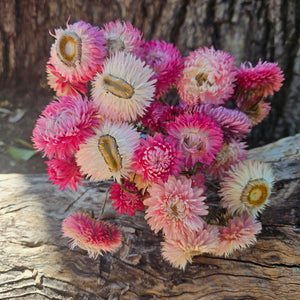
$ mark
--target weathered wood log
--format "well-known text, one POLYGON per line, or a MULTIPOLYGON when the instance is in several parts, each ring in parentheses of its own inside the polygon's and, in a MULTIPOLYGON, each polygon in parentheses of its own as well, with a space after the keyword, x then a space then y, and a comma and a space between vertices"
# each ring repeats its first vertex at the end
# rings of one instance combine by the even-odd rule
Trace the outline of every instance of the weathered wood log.
POLYGON ((108 200, 103 218, 120 226, 124 240, 122 247, 115 253, 105 255, 95 261, 89 258, 85 251, 78 249, 70 250, 66 239, 61 237, 61 222, 71 212, 83 208, 100 213, 109 183, 89 184, 79 188, 79 192, 61 192, 47 180, 46 175, 0 174, 0 299, 180 299, 289 299, 294 300, 300 298, 300 234, 299 228, 300 214, 299 208, 300 192, 300 134, 251 151, 248 157, 269 162, 273 167, 276 179, 270 205, 261 216, 263 229, 255 245, 225 259, 206 255, 195 257, 192 265, 188 265, 185 271, 172 268, 162 257, 160 253, 161 236, 155 236, 146 223, 142 211, 133 217, 117 215, 108 200))

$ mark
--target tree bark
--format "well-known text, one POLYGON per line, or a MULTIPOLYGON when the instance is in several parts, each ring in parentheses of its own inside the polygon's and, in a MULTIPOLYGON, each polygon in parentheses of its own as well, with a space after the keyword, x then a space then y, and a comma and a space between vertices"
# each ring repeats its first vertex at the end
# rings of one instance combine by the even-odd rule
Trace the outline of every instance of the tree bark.
POLYGON ((154 234, 146 223, 142 211, 133 217, 117 215, 108 200, 103 219, 119 225, 123 234, 123 245, 116 253, 106 254, 95 261, 89 258, 84 251, 77 248, 73 251, 69 249, 66 239, 61 237, 61 222, 69 213, 81 209, 94 210, 97 215, 101 210, 109 183, 87 184, 76 192, 61 192, 47 180, 45 175, 0 174, 0 181, 0 234, 0 299, 155 299, 214 299, 291 299, 300 299, 300 238, 299 233, 300 167, 300 134, 263 147, 251 150, 248 158, 265 161, 272 165, 276 179, 270 205, 261 216, 263 229, 255 245, 225 259, 205 255, 194 258, 192 265, 188 265, 185 271, 172 268, 162 257, 160 253, 161 236, 154 234))
POLYGON ((65 27, 66 19, 71 16, 71 24, 81 19, 101 28, 104 23, 117 19, 123 19, 130 22, 142 31, 146 39, 163 39, 178 46, 182 53, 186 55, 200 46, 210 46, 227 51, 236 57, 237 67, 242 62, 248 60, 255 65, 259 59, 277 62, 284 72, 286 78, 282 90, 272 98, 272 110, 268 118, 261 124, 254 129, 249 139, 250 145, 262 145, 286 136, 293 135, 300 131, 300 88, 299 84, 300 76, 300 4, 299 0, 270 0, 266 1, 254 0, 232 0, 228 1, 214 0, 138 0, 114 1, 78 0, 74 1, 54 0, 29 0, 25 1, 17 0, 1 0, 0 5, 0 89, 6 87, 21 90, 35 89, 41 84, 45 84, 45 66, 53 39, 47 32, 59 27, 65 27))

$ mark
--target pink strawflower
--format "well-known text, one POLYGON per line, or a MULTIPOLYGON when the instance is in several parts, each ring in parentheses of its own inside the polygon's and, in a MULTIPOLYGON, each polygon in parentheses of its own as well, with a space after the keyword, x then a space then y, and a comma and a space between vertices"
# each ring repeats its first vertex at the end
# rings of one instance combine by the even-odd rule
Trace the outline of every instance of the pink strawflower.
POLYGON ((83 176, 80 172, 79 168, 76 163, 74 157, 73 157, 62 160, 63 159, 53 159, 50 161, 46 161, 49 180, 53 180, 52 185, 59 185, 59 190, 60 188, 63 192, 69 185, 69 189, 77 191, 77 184, 83 185, 82 180, 83 176))
POLYGON ((162 247, 162 255, 164 259, 170 262, 174 267, 183 269, 184 270, 188 262, 192 263, 192 258, 195 256, 200 255, 204 253, 209 253, 213 251, 218 247, 218 230, 217 226, 206 225, 197 231, 193 231, 185 235, 177 237, 173 239, 168 239, 161 243, 162 247))
POLYGON ((232 140, 240 139, 244 138, 246 134, 250 132, 251 128, 251 123, 249 120, 248 116, 244 113, 236 109, 231 109, 221 106, 215 107, 210 104, 194 105, 190 110, 193 112, 198 112, 201 114, 205 114, 216 121, 220 125, 223 132, 224 141, 229 142, 234 141, 232 140))
POLYGON ((143 181, 148 180, 151 182, 156 182, 161 179, 162 181, 166 182, 171 174, 176 176, 180 173, 182 164, 183 156, 181 150, 176 150, 177 142, 175 138, 169 137, 164 137, 161 133, 156 133, 154 137, 147 135, 146 140, 140 138, 140 145, 135 152, 133 159, 133 168, 137 174, 143 175, 143 181))
POLYGON ((242 142, 235 141, 231 143, 223 143, 223 144, 219 152, 216 156, 214 160, 212 162, 206 169, 206 173, 213 177, 215 179, 221 179, 232 166, 237 163, 243 160, 247 157, 247 151, 245 148, 247 147, 246 143, 242 142))
POLYGON ((110 189, 110 198, 111 200, 115 200, 113 204, 113 205, 119 214, 123 214, 127 213, 130 217, 131 216, 135 215, 137 209, 138 210, 143 211, 144 209, 144 205, 142 200, 142 196, 141 192, 139 192, 134 183, 130 182, 130 181, 125 179, 122 184, 123 185, 116 183, 111 184, 110 189))
POLYGON ((62 224, 62 228, 63 236, 71 239, 71 250, 77 246, 87 251, 90 257, 96 259, 99 255, 103 255, 103 252, 110 252, 114 251, 121 245, 122 235, 118 228, 114 224, 109 224, 101 220, 97 220, 91 217, 88 213, 78 212, 74 212, 65 219, 62 224))
POLYGON ((270 103, 265 102, 263 101, 258 102, 255 106, 251 108, 244 112, 247 114, 251 124, 251 127, 253 127, 260 123, 269 113, 271 109, 270 103))
POLYGON ((87 138, 93 135, 92 127, 99 125, 99 118, 97 110, 93 102, 88 101, 85 97, 84 101, 81 96, 62 96, 48 105, 42 113, 35 126, 32 139, 35 148, 39 151, 44 151, 44 156, 48 156, 51 160, 55 155, 57 159, 64 159, 70 156, 79 149, 79 144, 81 143, 87 138))
POLYGON ((189 114, 186 113, 176 118, 175 121, 170 122, 167 131, 169 135, 177 139, 178 143, 178 149, 182 150, 185 157, 185 164, 187 168, 192 168, 195 163, 199 162, 206 165, 210 163, 221 148, 223 139, 223 135, 219 125, 213 120, 207 116, 199 113, 189 114))
POLYGON ((175 176, 170 176, 167 182, 160 181, 156 184, 153 184, 148 190, 150 196, 144 201, 144 205, 147 206, 145 218, 152 229, 156 233, 162 229, 167 238, 173 238, 186 233, 188 234, 194 230, 200 229, 204 222, 200 216, 207 215, 207 207, 204 203, 205 197, 203 194, 203 189, 192 188, 192 180, 183 177, 176 179, 175 176))
POLYGON ((55 91, 57 96, 63 96, 67 95, 78 96, 81 92, 84 96, 87 92, 87 84, 85 83, 77 82, 71 83, 68 81, 57 71, 56 70, 54 66, 50 64, 47 64, 46 68, 47 76, 48 83, 51 88, 55 91))
POLYGON ((215 50, 213 47, 209 48, 203 47, 205 48, 200 48, 190 53, 189 56, 184 59, 184 68, 182 72, 177 86, 179 94, 183 102, 190 104, 202 103, 221 104, 228 100, 233 93, 234 89, 234 83, 236 72, 234 65, 234 57, 233 57, 227 53, 220 50, 215 50))
POLYGON ((253 105, 256 101, 269 95, 273 95, 275 91, 279 91, 282 85, 284 78, 283 74, 277 63, 272 63, 266 62, 262 63, 260 59, 258 63, 254 68, 250 62, 242 63, 240 69, 237 69, 236 84, 235 92, 234 97, 239 105, 249 107, 253 105))
POLYGON ((177 48, 177 47, 170 43, 166 43, 165 41, 151 40, 152 41, 145 42, 140 48, 138 55, 148 65, 153 69, 155 73, 152 79, 157 79, 156 83, 156 87, 155 98, 157 99, 161 96, 165 96, 166 92, 172 88, 172 84, 176 84, 179 78, 183 65, 181 58, 181 54, 177 48))
POLYGON ((252 216, 245 214, 239 217, 235 217, 229 220, 227 226, 219 226, 219 233, 220 231, 219 238, 220 240, 216 249, 215 247, 214 254, 216 255, 223 256, 221 255, 228 256, 235 250, 240 250, 244 248, 248 247, 256 242, 256 235, 260 232, 262 227, 260 222, 255 220, 252 216))
POLYGON ((51 48, 51 62, 55 68, 68 82, 72 83, 76 82, 85 83, 92 80, 96 73, 101 71, 106 53, 106 48, 104 45, 106 42, 103 31, 100 31, 98 27, 95 27, 90 24, 83 21, 79 21, 71 25, 66 24, 67 29, 55 29, 55 34, 50 34, 56 39, 51 48))
POLYGON ((111 22, 104 24, 104 35, 106 40, 107 54, 109 56, 118 52, 135 53, 138 51, 142 42, 142 33, 138 29, 133 27, 131 23, 117 20, 115 22, 111 22))

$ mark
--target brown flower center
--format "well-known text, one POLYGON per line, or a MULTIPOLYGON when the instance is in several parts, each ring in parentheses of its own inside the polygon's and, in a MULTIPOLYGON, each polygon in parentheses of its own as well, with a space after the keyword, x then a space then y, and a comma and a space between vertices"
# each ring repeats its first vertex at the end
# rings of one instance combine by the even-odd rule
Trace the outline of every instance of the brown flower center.
POLYGON ((122 79, 114 76, 110 74, 103 77, 103 81, 104 87, 107 91, 120 98, 126 99, 130 99, 133 95, 134 93, 134 89, 129 83, 122 79))
POLYGON ((205 73, 198 73, 195 78, 195 80, 196 80, 199 87, 205 84, 210 85, 208 86, 212 86, 212 84, 208 79, 208 75, 205 73))

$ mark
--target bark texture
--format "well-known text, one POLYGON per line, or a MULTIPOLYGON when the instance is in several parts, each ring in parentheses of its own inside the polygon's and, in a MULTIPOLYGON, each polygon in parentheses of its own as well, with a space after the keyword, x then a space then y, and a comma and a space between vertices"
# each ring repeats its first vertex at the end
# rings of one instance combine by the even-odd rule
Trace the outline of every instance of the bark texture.
POLYGON ((300 233, 299 229, 300 173, 300 134, 251 151, 249 157, 269 162, 274 170, 276 181, 270 207, 261 216, 263 228, 256 245, 241 252, 237 252, 228 259, 205 256, 195 257, 192 265, 188 265, 186 271, 174 269, 162 259, 160 252, 161 237, 153 234, 145 222, 141 212, 134 217, 117 216, 109 201, 106 206, 103 218, 120 226, 124 241, 122 246, 115 254, 107 254, 95 261, 88 258, 85 252, 77 248, 73 251, 69 250, 66 239, 61 237, 60 229, 62 220, 71 212, 83 208, 99 212, 102 207, 108 183, 82 186, 77 193, 68 191, 60 192, 48 181, 45 175, 0 174, 0 181, 0 299, 174 299, 178 300, 197 299, 213 300, 220 299, 281 299, 292 300, 300 298, 300 233))
POLYGON ((264 144, 286 136, 293 135, 300 131, 300 95, 300 88, 299 84, 300 74, 300 2, 296 0, 231 0, 227 1, 221 0, 117 0, 113 1, 79 0, 70 1, 58 0, 0 0, 0 88, 9 87, 19 89, 30 86, 36 87, 45 83, 45 66, 53 39, 47 32, 59 27, 64 27, 69 15, 72 23, 81 19, 94 25, 102 26, 102 24, 118 18, 129 21, 143 32, 146 39, 162 39, 176 44, 184 55, 200 46, 208 46, 213 45, 218 49, 222 49, 229 52, 236 57, 237 66, 247 59, 255 65, 259 59, 277 62, 284 72, 286 78, 283 89, 273 97, 272 104, 273 108, 269 117, 265 122, 255 128, 249 140, 251 145, 264 144))

